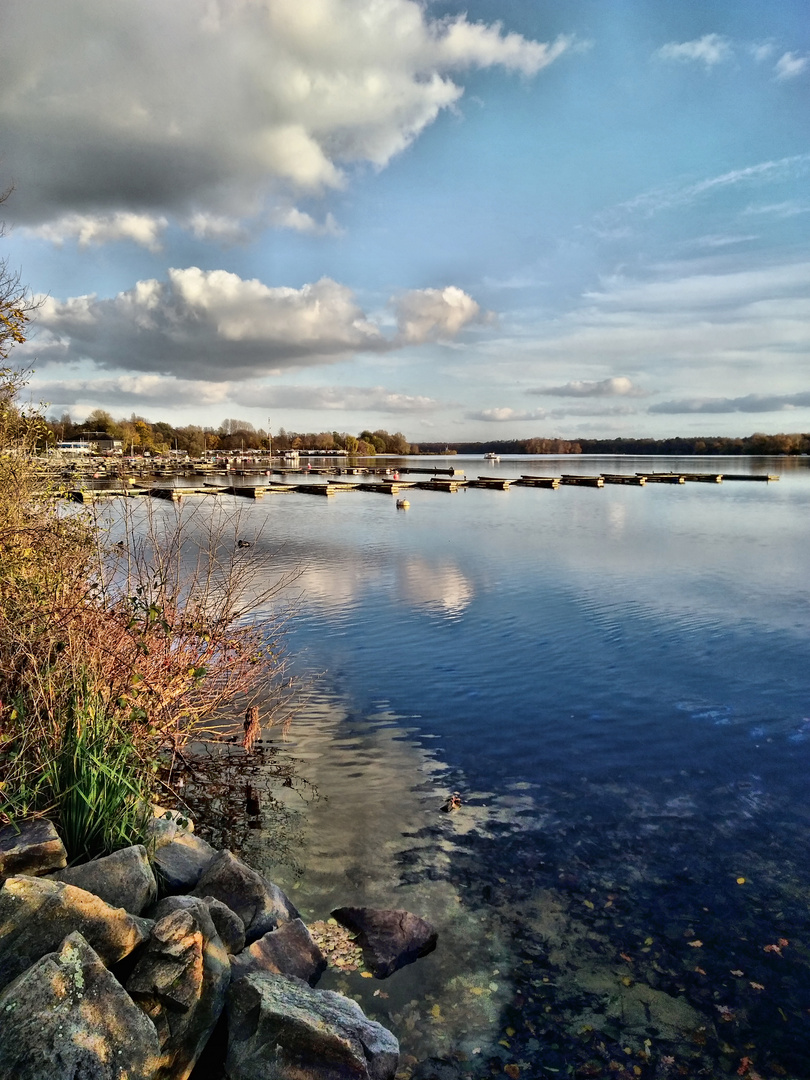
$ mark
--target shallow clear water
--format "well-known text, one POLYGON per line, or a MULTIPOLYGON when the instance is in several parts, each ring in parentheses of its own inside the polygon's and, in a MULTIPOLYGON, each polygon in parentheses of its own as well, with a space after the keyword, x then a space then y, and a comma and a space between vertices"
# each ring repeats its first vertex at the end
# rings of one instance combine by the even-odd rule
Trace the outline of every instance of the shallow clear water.
POLYGON ((321 798, 282 793, 301 814, 296 871, 257 833, 251 852, 288 889, 308 918, 325 918, 333 906, 364 903, 409 908, 438 922, 438 952, 379 984, 356 976, 328 976, 396 1032, 417 1075, 488 1075, 515 1066, 521 1076, 698 1076, 810 1076, 810 960, 807 768, 810 757, 810 548, 810 470, 806 459, 565 459, 436 459, 474 476, 668 470, 780 473, 780 482, 509 490, 410 491, 405 512, 383 495, 357 492, 321 499, 279 494, 243 508, 242 532, 261 549, 272 548, 279 571, 300 566, 298 612, 289 629, 289 645, 300 673, 323 673, 288 745, 321 798), (465 803, 454 815, 440 814, 441 800, 457 789, 465 803))

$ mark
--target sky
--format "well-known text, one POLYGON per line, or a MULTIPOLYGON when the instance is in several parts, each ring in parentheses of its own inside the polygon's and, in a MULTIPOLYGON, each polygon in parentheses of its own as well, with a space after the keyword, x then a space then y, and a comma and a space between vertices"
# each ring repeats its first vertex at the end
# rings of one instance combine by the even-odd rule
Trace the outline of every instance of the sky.
POLYGON ((70 0, 2 0, 0 24, 0 188, 14 187, 1 212, 7 229, 0 250, 40 300, 31 336, 13 358, 33 371, 27 393, 50 413, 82 419, 94 408, 182 425, 235 418, 272 431, 402 431, 411 442, 810 431, 810 3, 806 0, 468 0, 70 0))

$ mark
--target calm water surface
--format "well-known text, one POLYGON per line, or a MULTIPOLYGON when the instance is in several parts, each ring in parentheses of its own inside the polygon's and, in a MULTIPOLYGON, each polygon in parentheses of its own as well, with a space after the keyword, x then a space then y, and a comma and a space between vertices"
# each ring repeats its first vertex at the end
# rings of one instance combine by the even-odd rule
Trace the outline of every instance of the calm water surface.
POLYGON ((779 473, 779 483, 732 482, 668 486, 408 492, 408 511, 381 494, 345 493, 326 500, 295 495, 270 496, 244 509, 243 534, 275 551, 279 570, 299 566, 299 609, 288 635, 298 671, 321 676, 287 746, 320 796, 282 792, 298 817, 295 866, 279 857, 269 834, 253 834, 252 853, 293 896, 306 918, 325 918, 334 905, 367 903, 408 908, 432 918, 441 929, 438 952, 382 982, 331 973, 325 981, 359 997, 367 1011, 391 1027, 403 1043, 406 1076, 810 1076, 810 958, 807 769, 810 756, 810 470, 806 459, 564 459, 436 459, 471 476, 677 470, 779 473), (465 802, 455 815, 439 813, 442 798, 457 789, 465 802))

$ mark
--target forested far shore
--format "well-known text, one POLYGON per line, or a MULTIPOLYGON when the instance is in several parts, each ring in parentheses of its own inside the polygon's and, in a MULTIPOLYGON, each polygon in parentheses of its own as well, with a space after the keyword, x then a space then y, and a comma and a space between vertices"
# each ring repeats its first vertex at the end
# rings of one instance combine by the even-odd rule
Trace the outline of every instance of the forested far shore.
POLYGON ((377 454, 526 454, 747 455, 797 455, 810 453, 810 433, 755 433, 746 437, 710 436, 656 438, 583 438, 572 440, 539 437, 524 439, 450 442, 444 441, 410 443, 401 432, 390 433, 383 429, 361 431, 357 435, 335 431, 301 433, 280 428, 271 433, 245 420, 225 419, 218 427, 197 425, 175 426, 163 421, 151 422, 139 416, 116 420, 106 411, 97 408, 82 422, 76 422, 66 413, 58 418, 49 416, 44 425, 47 442, 92 441, 103 437, 120 441, 123 453, 158 454, 179 451, 198 458, 207 452, 236 453, 242 451, 341 451, 360 456, 373 456, 377 454))

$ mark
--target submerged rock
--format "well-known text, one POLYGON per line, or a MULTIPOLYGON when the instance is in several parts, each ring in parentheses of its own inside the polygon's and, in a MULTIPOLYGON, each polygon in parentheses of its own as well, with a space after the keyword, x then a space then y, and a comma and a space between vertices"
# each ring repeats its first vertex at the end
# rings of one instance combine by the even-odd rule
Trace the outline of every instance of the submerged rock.
POLYGON ((93 861, 62 870, 54 875, 55 879, 78 887, 92 893, 114 907, 122 907, 129 913, 139 915, 157 899, 157 884, 144 845, 134 845, 93 861))
POLYGON ((0 993, 0 1076, 22 1080, 36 1080, 80 1077, 84 1080, 154 1080, 159 1063, 159 1045, 154 1025, 138 1008, 79 932, 73 932, 65 938, 58 951, 43 956, 0 993))
POLYGON ((433 951, 437 943, 437 931, 429 922, 407 911, 386 909, 345 907, 333 910, 332 915, 336 920, 357 934, 357 939, 363 950, 366 964, 377 978, 384 979, 400 968, 433 951))
POLYGON ((106 964, 114 963, 128 955, 148 937, 151 922, 129 914, 122 908, 114 908, 93 894, 69 884, 25 876, 7 878, 0 890, 0 988, 5 986, 43 956, 56 950, 68 934, 78 930, 106 964))
POLYGON ((281 923, 297 918, 299 914, 297 910, 281 889, 236 857, 228 849, 218 853, 207 866, 193 892, 193 896, 202 897, 211 895, 225 904, 241 918, 245 926, 247 944, 251 943, 281 923))
POLYGON ((52 822, 43 818, 30 818, 0 828, 0 878, 21 874, 37 876, 65 867, 67 860, 66 850, 52 822))
POLYGON ((303 980, 313 987, 327 966, 325 957, 313 939, 301 918, 283 924, 261 937, 231 961, 231 978, 236 980, 252 972, 266 971, 270 973, 289 975, 303 980))
POLYGON ((229 1040, 225 1071, 230 1080, 388 1080, 396 1074, 399 1058, 399 1044, 390 1031, 366 1017, 357 1003, 334 992, 313 990, 304 982, 279 975, 253 973, 233 983, 228 996, 229 1040))

